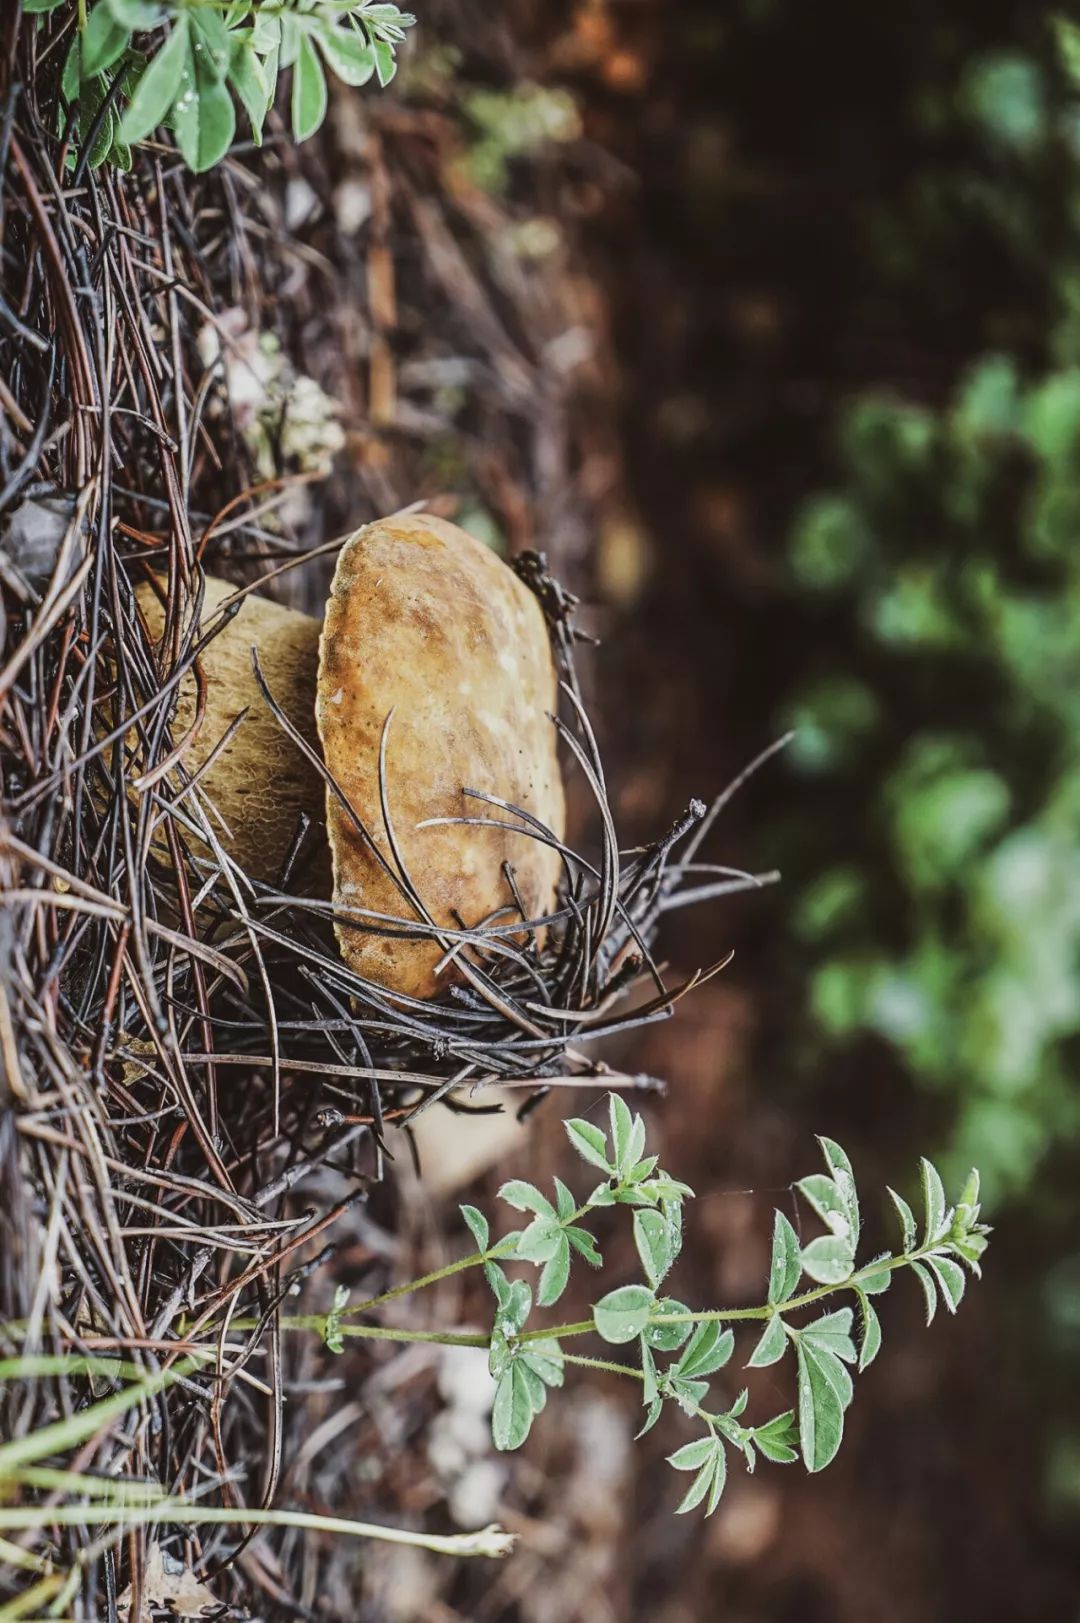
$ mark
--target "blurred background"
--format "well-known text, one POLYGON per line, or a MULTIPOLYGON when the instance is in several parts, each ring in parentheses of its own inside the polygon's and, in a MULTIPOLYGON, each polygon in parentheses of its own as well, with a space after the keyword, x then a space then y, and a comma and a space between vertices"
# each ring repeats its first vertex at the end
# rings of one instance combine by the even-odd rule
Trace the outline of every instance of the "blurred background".
MULTIPOLYGON (((985 1278, 956 1318, 926 1331, 913 1290, 888 1298, 884 1356, 860 1381, 843 1453, 822 1478, 778 1468, 733 1480, 713 1520, 672 1516, 680 1486, 662 1460, 682 1440, 663 1428, 635 1446, 636 1394, 581 1370, 509 1461, 486 1448, 472 1368, 413 1350, 378 1361, 352 1349, 332 1366, 349 1398, 311 1397, 305 1434, 343 1439, 320 1466, 322 1504, 469 1525, 496 1515, 522 1534, 519 1554, 498 1571, 354 1550, 331 1555, 304 1597, 324 1615, 375 1619, 828 1623, 1080 1618, 1080 1256, 1078 1180, 1080 1001, 1080 28, 1039 0, 869 5, 842 0, 512 0, 418 0, 418 39, 386 98, 339 93, 317 142, 267 147, 254 185, 230 169, 225 193, 268 222, 261 309, 236 265, 237 330, 264 359, 268 400, 250 401, 250 460, 264 476, 336 457, 325 485, 298 488, 295 535, 313 541, 421 497, 506 552, 542 545, 600 641, 584 670, 625 845, 665 829, 695 794, 707 799, 789 727, 794 741, 736 796, 712 840, 715 860, 784 874, 778 887, 676 918, 662 945, 675 978, 734 949, 731 968, 613 1057, 670 1083, 649 1117, 670 1168, 698 1191, 672 1290, 695 1303, 756 1300, 767 1269, 770 1210, 815 1163, 815 1131, 848 1146, 868 1197, 888 1181, 908 1190, 918 1153, 934 1154, 954 1180, 977 1162, 996 1231, 985 1278)), ((478 1186, 441 1141, 428 1152, 425 1179, 375 1193, 366 1246, 380 1233, 428 1265, 458 1246, 455 1200, 488 1201, 506 1174, 566 1172, 555 1099, 522 1126, 478 1186)), ((466 1321, 481 1302, 442 1297, 421 1311, 466 1321)), ((754 1400, 782 1408, 791 1394, 763 1371, 754 1400)), ((591 810, 579 788, 574 813, 586 844, 591 810)), ((870 1200, 869 1225, 884 1243, 884 1213, 870 1200)))
MULTIPOLYGON (((1007 0, 897 8, 794 0, 613 1, 519 12, 512 33, 536 92, 455 89, 469 172, 531 241, 553 297, 572 302, 582 352, 552 366, 568 441, 565 489, 534 521, 603 640, 588 669, 624 839, 647 837, 698 794, 707 797, 788 726, 794 742, 738 796, 713 848, 716 859, 784 873, 777 889, 680 920, 664 947, 680 971, 735 949, 734 965, 622 1058, 670 1079, 669 1097, 652 1115, 669 1163, 699 1191, 673 1289, 696 1300, 751 1299, 764 1273, 769 1210, 789 1179, 812 1167, 814 1130, 848 1144, 867 1190, 908 1177, 918 1152, 938 1153, 954 1178, 978 1163, 997 1232, 985 1281, 955 1320, 926 1332, 914 1297, 889 1299, 885 1357, 860 1383, 845 1450, 823 1478, 776 1470, 733 1481, 714 1520, 672 1519, 677 1487, 661 1463, 670 1436, 630 1446, 635 1411, 611 1382, 577 1380, 512 1467, 502 1495, 535 1533, 496 1585, 471 1571, 439 1601, 466 1618, 828 1620, 1080 1617, 1080 1263, 1078 1177, 1080 970, 1080 34, 1056 8, 1007 0)), ((558 1126, 540 1115, 519 1163, 534 1175, 560 1151, 558 1126)), ((508 513, 489 488, 476 504, 503 537, 508 513)))

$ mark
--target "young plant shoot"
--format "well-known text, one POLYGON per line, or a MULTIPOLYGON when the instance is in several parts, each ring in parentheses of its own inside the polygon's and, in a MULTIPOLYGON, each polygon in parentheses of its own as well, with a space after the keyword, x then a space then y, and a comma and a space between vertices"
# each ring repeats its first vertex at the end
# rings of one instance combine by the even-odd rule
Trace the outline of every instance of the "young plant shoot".
POLYGON ((528 1181, 512 1180, 500 1189, 501 1199, 529 1218, 527 1225, 492 1243, 488 1221, 475 1206, 460 1208, 478 1250, 432 1274, 350 1308, 340 1292, 329 1315, 320 1320, 285 1320, 286 1329, 319 1328, 332 1351, 343 1350, 346 1335, 486 1346, 496 1389, 492 1415, 493 1443, 502 1451, 522 1446, 551 1389, 562 1387, 567 1364, 599 1367, 640 1381, 645 1415, 639 1437, 654 1427, 669 1403, 697 1424, 700 1434, 668 1456, 675 1470, 693 1474, 678 1511, 715 1510, 726 1482, 728 1450, 739 1452, 751 1472, 759 1455, 779 1464, 801 1460, 812 1474, 826 1468, 841 1447, 845 1413, 853 1397, 852 1372, 864 1371, 880 1351, 883 1329, 873 1299, 888 1290, 898 1272, 910 1271, 920 1284, 929 1325, 940 1301, 954 1314, 963 1296, 967 1269, 977 1276, 990 1229, 979 1221, 979 1178, 973 1170, 954 1205, 948 1204, 939 1172, 928 1160, 921 1161, 921 1224, 904 1198, 889 1190, 901 1224, 901 1248, 859 1262, 860 1212, 855 1179, 847 1153, 830 1138, 819 1138, 825 1167, 794 1185, 825 1231, 804 1243, 787 1215, 775 1212, 766 1299, 759 1306, 697 1310, 664 1295, 662 1286, 681 1249, 684 1203, 694 1193, 646 1154, 644 1121, 613 1093, 609 1132, 582 1118, 564 1123, 574 1151, 601 1179, 582 1202, 556 1177, 553 1200, 528 1181), (345 1322, 352 1316, 475 1265, 482 1267, 496 1304, 490 1335, 385 1329, 345 1322), (598 1270, 604 1261, 586 1222, 593 1214, 611 1206, 628 1208, 644 1280, 615 1287, 599 1298, 586 1321, 529 1328, 533 1307, 550 1308, 563 1296, 575 1258, 598 1270), (748 1390, 720 1397, 711 1380, 734 1358, 737 1326, 753 1326, 756 1336, 744 1366, 753 1370, 791 1358, 797 1395, 793 1407, 758 1423, 747 1423, 748 1390), (574 1355, 564 1344, 590 1332, 611 1346, 636 1348, 634 1364, 574 1355), (539 1270, 534 1287, 522 1277, 509 1279, 504 1263, 529 1263, 539 1270))
POLYGON ((223 158, 237 134, 237 106, 245 113, 255 145, 260 145, 281 72, 291 70, 290 119, 293 138, 300 143, 320 129, 328 106, 327 70, 347 86, 363 86, 372 78, 385 87, 396 74, 396 48, 416 19, 393 4, 362 0, 134 0, 99 0, 89 8, 84 0, 22 0, 25 14, 70 12, 72 28, 62 73, 62 95, 79 149, 87 149, 91 168, 108 161, 120 169, 131 169, 131 147, 164 126, 170 128, 186 164, 197 173, 211 168, 223 158))

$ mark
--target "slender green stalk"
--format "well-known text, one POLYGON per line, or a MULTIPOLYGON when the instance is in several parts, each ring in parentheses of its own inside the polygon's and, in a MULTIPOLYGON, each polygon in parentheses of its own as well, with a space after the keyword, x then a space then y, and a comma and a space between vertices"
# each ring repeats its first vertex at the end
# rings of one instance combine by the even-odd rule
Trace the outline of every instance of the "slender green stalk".
POLYGON ((190 1525, 271 1526, 350 1535, 419 1548, 446 1555, 498 1557, 510 1553, 515 1537, 492 1525, 471 1534, 436 1535, 346 1519, 290 1510, 206 1506, 172 1497, 148 1504, 128 1506, 120 1502, 113 1505, 0 1506, 0 1527, 9 1531, 67 1526, 84 1527, 98 1525, 131 1527, 167 1523, 190 1525))
MULTIPOLYGON (((505 1239, 485 1250, 472 1253, 425 1275, 359 1303, 348 1305, 340 1315, 341 1319, 367 1312, 390 1301, 398 1299, 471 1268, 512 1257, 515 1242, 511 1239, 505 1239)), ((564 1228, 574 1225, 595 1208, 586 1201, 560 1224, 564 1228)))
POLYGON ((620 1375, 628 1376, 640 1382, 644 1379, 643 1372, 635 1367, 607 1360, 582 1355, 562 1354, 562 1362, 577 1367, 590 1368, 620 1375))
MULTIPOLYGON (((753 1307, 692 1310, 650 1315, 649 1326, 671 1326, 712 1322, 741 1322, 764 1321, 776 1316, 784 1316, 841 1292, 855 1288, 876 1275, 894 1271, 922 1260, 933 1250, 934 1246, 925 1246, 912 1253, 885 1258, 867 1265, 839 1283, 819 1286, 777 1304, 768 1303, 753 1307)), ((520 1337, 523 1342, 545 1339, 563 1340, 595 1331, 595 1322, 589 1319, 546 1328, 527 1331, 520 1337)))
POLYGON ((411 1294, 466 1270, 509 1255, 513 1248, 512 1242, 508 1248, 505 1241, 483 1252, 475 1252, 407 1283, 390 1289, 364 1301, 350 1305, 342 1311, 341 1317, 355 1316, 411 1294))
MULTIPOLYGON (((485 1349, 489 1346, 490 1337, 486 1332, 415 1330, 404 1327, 340 1324, 338 1328, 343 1338, 367 1339, 407 1343, 428 1343, 455 1346, 475 1347, 485 1349)), ((325 1336, 329 1315, 314 1314, 299 1316, 284 1316, 278 1321, 282 1331, 297 1332, 315 1332, 321 1336, 325 1336)), ((238 1331, 255 1329, 260 1321, 253 1319, 232 1320, 231 1328, 238 1331)))
POLYGON ((44 1577, 0 1608, 0 1623, 12 1623, 41 1616, 41 1608, 46 1602, 54 1601, 58 1591, 64 1587, 66 1581, 63 1574, 52 1574, 44 1577))
MULTIPOLYGON (((933 1250, 934 1246, 925 1246, 912 1253, 888 1257, 867 1265, 838 1283, 819 1286, 778 1304, 765 1304, 759 1307, 739 1309, 720 1309, 656 1315, 649 1322, 656 1325, 671 1325, 691 1323, 765 1320, 778 1315, 782 1316, 815 1303, 837 1293, 860 1286, 864 1281, 885 1272, 891 1272, 921 1260, 933 1250)), ((559 1331, 550 1331, 550 1335, 557 1335, 559 1331)))
POLYGON ((38 1556, 7 1540, 0 1539, 0 1562, 22 1570, 30 1571, 48 1576, 49 1564, 45 1558, 38 1556))
MULTIPOLYGON (((840 1283, 815 1287, 782 1303, 740 1308, 701 1309, 651 1315, 649 1325, 658 1326, 719 1322, 754 1322, 787 1315, 841 1292, 855 1288, 876 1275, 894 1271, 922 1260, 934 1247, 925 1246, 909 1254, 893 1256, 870 1263, 840 1283)), ((416 1330, 403 1327, 356 1325, 339 1322, 342 1337, 409 1343, 422 1343, 487 1349, 491 1343, 489 1334, 465 1331, 416 1330)), ((364 1312, 467 1269, 508 1255, 514 1248, 505 1241, 483 1252, 474 1252, 438 1270, 343 1310, 342 1315, 364 1312)), ((593 1318, 525 1331, 520 1337, 522 1343, 551 1340, 562 1341, 597 1331, 593 1318)), ((284 1331, 326 1333, 329 1314, 282 1316, 279 1324, 284 1331)), ((256 1318, 232 1320, 230 1328, 237 1331, 257 1329, 256 1318)), ((594 1360, 593 1364, 640 1378, 640 1372, 623 1365, 605 1366, 594 1360)), ((576 1221, 591 1208, 584 1206, 568 1222, 576 1221)))

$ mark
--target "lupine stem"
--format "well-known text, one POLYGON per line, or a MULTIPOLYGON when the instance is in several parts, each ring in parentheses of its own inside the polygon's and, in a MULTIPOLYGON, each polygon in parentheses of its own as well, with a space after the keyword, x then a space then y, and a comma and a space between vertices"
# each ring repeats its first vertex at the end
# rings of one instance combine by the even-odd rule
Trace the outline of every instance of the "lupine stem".
MULTIPOLYGON (((514 1243, 513 1239, 505 1239, 483 1251, 477 1251, 407 1283, 393 1288, 362 1302, 350 1305, 343 1309, 339 1317, 354 1316, 410 1294, 473 1267, 500 1260, 512 1258, 514 1243)), ((559 1220, 559 1226, 564 1229, 578 1223, 581 1218, 597 1208, 586 1202, 567 1218, 559 1220)))
POLYGON ((367 1312, 372 1309, 410 1294, 470 1268, 508 1256, 514 1247, 512 1241, 507 1251, 507 1242, 503 1241, 485 1251, 474 1252, 427 1274, 381 1293, 360 1303, 352 1304, 342 1310, 341 1318, 367 1312))
MULTIPOLYGON (((651 1327, 712 1322, 758 1322, 786 1315, 841 1292, 855 1288, 875 1275, 896 1270, 923 1259, 934 1247, 927 1244, 913 1253, 887 1257, 868 1264, 838 1284, 822 1285, 780 1303, 745 1308, 698 1310, 654 1314, 648 1322, 651 1327)), ((397 1327, 344 1324, 339 1319, 338 1326, 343 1337, 484 1348, 490 1345, 490 1336, 479 1332, 419 1330, 397 1327)), ((475 1253, 434 1273, 344 1311, 361 1312, 464 1269, 506 1254, 505 1242, 482 1253, 475 1253)), ((526 1331, 518 1339, 523 1343, 545 1340, 563 1340, 596 1332, 593 1318, 569 1323, 526 1331)), ((280 1323, 282 1330, 326 1333, 329 1315, 316 1314, 300 1316, 282 1316, 280 1323)), ((565 1355, 567 1362, 584 1363, 640 1378, 640 1373, 631 1367, 565 1355)), ((233 1330, 254 1329, 257 1320, 237 1319, 230 1324, 233 1330)))
POLYGON ((104 1505, 71 1504, 48 1506, 0 1506, 0 1527, 6 1531, 68 1526, 81 1528, 98 1525, 110 1527, 121 1521, 125 1527, 175 1522, 192 1525, 265 1526, 296 1528, 322 1533, 335 1532, 412 1546, 443 1554, 461 1556, 501 1556, 510 1552, 514 1537, 493 1526, 474 1533, 439 1535, 299 1511, 246 1507, 216 1507, 174 1497, 147 1503, 104 1505))

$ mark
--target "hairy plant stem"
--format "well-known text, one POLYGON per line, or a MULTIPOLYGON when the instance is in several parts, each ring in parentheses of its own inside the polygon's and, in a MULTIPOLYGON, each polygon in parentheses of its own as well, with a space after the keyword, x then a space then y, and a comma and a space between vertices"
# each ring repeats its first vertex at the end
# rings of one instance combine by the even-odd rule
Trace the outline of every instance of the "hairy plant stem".
POLYGON ((82 1504, 43 1506, 0 1506, 0 1527, 7 1531, 54 1527, 115 1526, 120 1519, 126 1527, 175 1522, 194 1525, 263 1526, 291 1527, 323 1533, 335 1532, 421 1548, 441 1554, 464 1556, 496 1556, 508 1553, 514 1539, 495 1527, 458 1535, 436 1535, 305 1512, 247 1507, 234 1508, 207 1506, 180 1498, 168 1497, 149 1503, 82 1504))
MULTIPOLYGON (((504 1239, 486 1250, 472 1253, 425 1275, 359 1303, 350 1305, 343 1309, 340 1318, 355 1316, 426 1287, 470 1268, 512 1257, 514 1245, 513 1239, 504 1239)), ((597 1208, 586 1202, 567 1218, 559 1221, 564 1230, 597 1208)))
POLYGON ((508 1251, 506 1241, 483 1252, 475 1252, 400 1286, 395 1287, 359 1303, 349 1305, 342 1311, 341 1318, 365 1313, 390 1301, 397 1300, 470 1268, 508 1256, 514 1247, 511 1242, 508 1251))
MULTIPOLYGON (((758 1322, 797 1311, 843 1291, 854 1289, 880 1273, 892 1272, 923 1259, 935 1246, 926 1244, 913 1253, 883 1258, 866 1265, 839 1283, 819 1286, 781 1303, 744 1308, 701 1310, 655 1314, 648 1320, 649 1325, 666 1326, 712 1322, 758 1322)), ((466 1331, 414 1330, 410 1328, 345 1324, 338 1315, 336 1325, 343 1337, 487 1348, 491 1342, 489 1334, 466 1331)), ((506 1242, 485 1252, 472 1254, 445 1268, 343 1311, 358 1313, 465 1269, 506 1255, 506 1242)), ((523 1343, 545 1340, 561 1340, 596 1332, 593 1318, 523 1332, 519 1339, 523 1343)), ((279 1322, 284 1331, 313 1331, 325 1337, 332 1315, 283 1316, 279 1322)), ((640 1372, 629 1366, 563 1355, 567 1361, 590 1364, 640 1378, 640 1372)), ((239 1331, 258 1327, 255 1319, 236 1319, 229 1328, 239 1331)))

